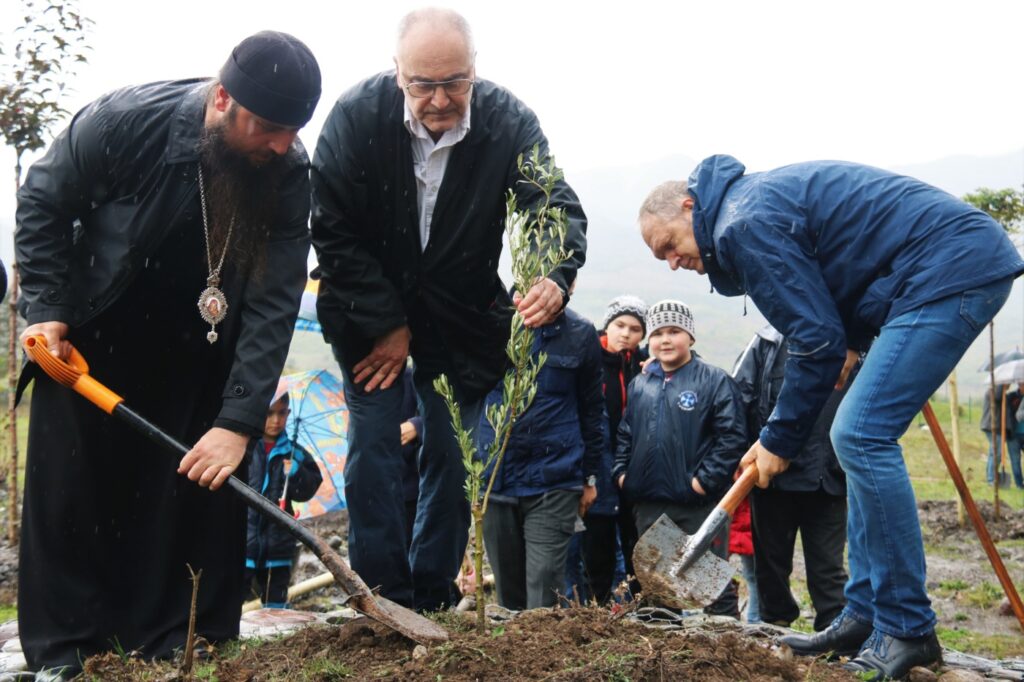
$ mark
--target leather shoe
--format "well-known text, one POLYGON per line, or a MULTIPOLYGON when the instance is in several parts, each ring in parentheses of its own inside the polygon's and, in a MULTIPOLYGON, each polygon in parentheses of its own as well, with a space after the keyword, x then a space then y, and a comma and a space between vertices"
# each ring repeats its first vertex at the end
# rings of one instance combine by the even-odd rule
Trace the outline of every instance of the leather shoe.
POLYGON ((788 645, 796 655, 807 656, 816 656, 827 655, 829 659, 842 656, 851 657, 858 653, 872 632, 872 625, 856 620, 843 611, 825 630, 811 634, 794 634, 781 637, 779 643, 788 645))
POLYGON ((872 681, 904 678, 914 666, 928 666, 941 662, 941 647, 934 632, 921 637, 910 639, 899 639, 881 632, 875 631, 855 658, 842 667, 856 674, 862 679, 872 681))

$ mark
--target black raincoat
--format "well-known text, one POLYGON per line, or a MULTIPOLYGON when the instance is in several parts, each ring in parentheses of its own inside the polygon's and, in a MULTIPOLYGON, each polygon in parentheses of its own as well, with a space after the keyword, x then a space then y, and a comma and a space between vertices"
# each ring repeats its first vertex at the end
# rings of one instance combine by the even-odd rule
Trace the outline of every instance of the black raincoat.
MULTIPOLYGON (((149 84, 112 92, 83 109, 29 172, 18 196, 16 254, 22 277, 21 311, 29 322, 62 321, 70 324, 69 338, 90 362, 92 374, 124 397, 127 404, 177 439, 192 444, 214 425, 253 435, 261 433, 269 401, 285 359, 304 281, 308 243, 308 160, 299 144, 289 153, 290 169, 281 188, 278 216, 272 221, 263 276, 255 279, 225 263, 223 288, 229 305, 217 344, 209 344, 195 304, 208 276, 197 180, 198 150, 208 81, 195 80, 149 84)), ((211 493, 177 474, 175 459, 62 386, 40 376, 32 394, 19 574, 19 620, 21 641, 30 667, 72 665, 96 652, 121 647, 150 656, 168 656, 185 642, 191 591, 188 567, 203 571, 197 603, 197 631, 211 642, 237 637, 244 561, 245 506, 226 489, 211 493)))
MULTIPOLYGON (((512 301, 497 273, 504 229, 506 191, 514 189, 520 210, 537 205, 541 192, 522 182, 515 159, 538 145, 546 155, 548 143, 533 112, 506 90, 488 81, 478 80, 472 94, 471 128, 465 138, 453 147, 433 213, 430 241, 421 250, 416 181, 409 133, 404 124, 404 97, 393 72, 384 72, 358 84, 338 98, 321 132, 312 168, 313 206, 312 231, 322 279, 317 310, 327 340, 338 346, 347 363, 354 364, 365 355, 374 339, 407 323, 412 332, 411 353, 421 369, 448 371, 452 363, 464 390, 480 398, 503 377, 512 301)), ((565 292, 585 260, 586 220, 574 191, 563 180, 555 187, 551 204, 564 208, 570 221, 565 246, 574 255, 550 276, 565 292)))

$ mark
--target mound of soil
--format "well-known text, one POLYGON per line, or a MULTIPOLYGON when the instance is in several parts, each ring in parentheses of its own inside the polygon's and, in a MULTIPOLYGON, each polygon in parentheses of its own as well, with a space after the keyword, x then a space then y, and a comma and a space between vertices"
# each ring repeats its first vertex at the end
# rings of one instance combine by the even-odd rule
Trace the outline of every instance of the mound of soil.
MULTIPOLYGON (((969 516, 965 516, 965 527, 959 525, 955 501, 921 501, 918 503, 919 517, 923 525, 932 534, 938 537, 952 538, 962 534, 976 535, 969 516)), ((996 520, 994 505, 988 501, 975 501, 979 511, 994 542, 1020 538, 1024 538, 1024 509, 1016 510, 1005 504, 1000 504, 1000 518, 996 520)))
MULTIPOLYGON (((314 627, 277 640, 250 647, 228 660, 216 660, 216 679, 222 682, 254 682, 264 680, 338 680, 343 679, 454 680, 659 680, 688 679, 721 682, 813 679, 823 681, 856 679, 821 662, 784 660, 773 654, 768 645, 730 631, 724 633, 657 630, 626 620, 614 620, 606 610, 575 608, 562 610, 529 612, 479 635, 462 616, 441 615, 452 636, 449 642, 426 649, 364 618, 339 626, 314 627)), ((86 672, 105 680, 140 679, 139 663, 108 656, 88 660, 86 672)), ((166 669, 152 670, 151 679, 168 679, 166 669)))

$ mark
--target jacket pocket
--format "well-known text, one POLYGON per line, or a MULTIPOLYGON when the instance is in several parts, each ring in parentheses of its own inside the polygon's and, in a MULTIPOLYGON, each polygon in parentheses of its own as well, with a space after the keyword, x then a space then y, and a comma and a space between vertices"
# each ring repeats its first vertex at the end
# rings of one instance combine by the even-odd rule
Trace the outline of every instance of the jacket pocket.
POLYGON ((573 392, 576 378, 576 374, 581 364, 581 358, 577 356, 558 354, 548 354, 538 377, 539 390, 550 395, 568 395, 573 392))

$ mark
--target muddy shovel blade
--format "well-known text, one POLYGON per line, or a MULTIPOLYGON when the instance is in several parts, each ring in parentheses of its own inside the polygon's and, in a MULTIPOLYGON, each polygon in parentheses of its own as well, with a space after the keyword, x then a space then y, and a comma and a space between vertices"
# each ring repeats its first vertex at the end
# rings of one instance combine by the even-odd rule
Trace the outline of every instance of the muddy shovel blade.
POLYGON ((717 599, 732 579, 735 571, 726 560, 707 552, 695 560, 693 564, 680 575, 676 574, 683 551, 691 538, 664 514, 639 538, 634 550, 633 557, 634 568, 644 598, 658 604, 681 609, 702 608, 717 599))
POLYGON ((636 576, 642 587, 645 597, 674 608, 689 608, 709 605, 718 597, 732 579, 734 571, 727 561, 709 552, 715 538, 729 523, 737 507, 748 496, 758 479, 758 468, 752 461, 743 471, 691 538, 664 514, 639 539, 634 549, 633 560, 636 576))

